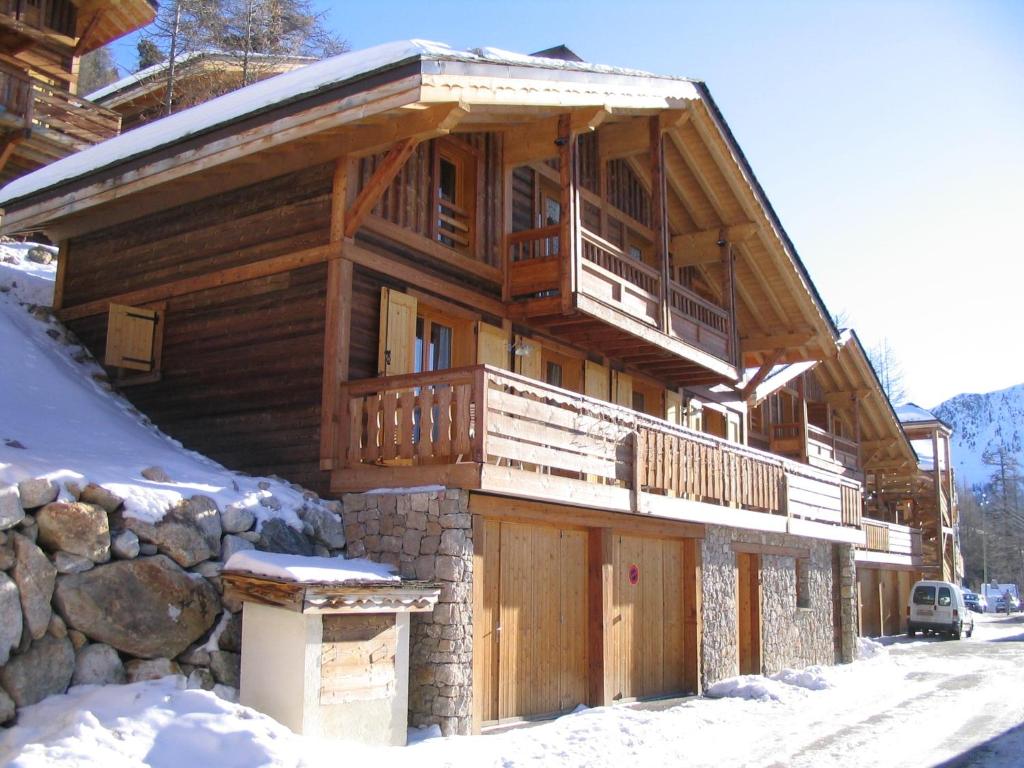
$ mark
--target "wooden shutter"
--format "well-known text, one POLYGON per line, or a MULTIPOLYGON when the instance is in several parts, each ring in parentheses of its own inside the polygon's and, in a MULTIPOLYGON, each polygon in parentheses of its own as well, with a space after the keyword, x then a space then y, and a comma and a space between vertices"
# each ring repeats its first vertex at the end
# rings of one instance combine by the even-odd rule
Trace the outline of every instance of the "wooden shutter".
POLYGON ((154 340, 156 339, 159 320, 159 313, 155 310, 116 304, 111 304, 109 308, 105 360, 107 366, 147 372, 155 370, 156 357, 154 340))
POLYGON ((686 424, 683 398, 677 391, 666 389, 664 393, 665 411, 665 419, 672 424, 681 425, 686 424))
POLYGON ((740 414, 731 411, 726 413, 727 424, 726 425, 726 438, 733 442, 742 443, 742 420, 740 414))
POLYGON ((537 380, 544 380, 541 361, 541 348, 537 342, 517 334, 515 344, 516 349, 515 358, 515 372, 537 380))
POLYGON ((629 408, 633 408, 633 387, 632 377, 628 374, 617 371, 612 371, 612 402, 629 408))
POLYGON ((606 401, 610 401, 610 381, 609 370, 606 366, 586 360, 584 366, 584 394, 588 396, 606 401))
POLYGON ((688 404, 685 419, 685 425, 696 431, 703 431, 703 405, 698 401, 691 399, 688 404))
POLYGON ((382 376, 398 375, 413 372, 415 364, 417 301, 414 297, 385 287, 381 289, 378 373, 382 376))
POLYGON ((505 329, 478 320, 476 324, 477 342, 477 353, 476 360, 477 364, 486 364, 509 370, 509 342, 505 329))

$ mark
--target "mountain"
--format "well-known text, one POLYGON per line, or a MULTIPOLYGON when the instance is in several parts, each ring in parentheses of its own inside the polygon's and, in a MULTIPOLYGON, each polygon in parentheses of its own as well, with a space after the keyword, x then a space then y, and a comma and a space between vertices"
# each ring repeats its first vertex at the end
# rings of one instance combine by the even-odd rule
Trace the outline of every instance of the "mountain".
POLYGON ((1002 444, 1008 447, 1018 458, 1024 468, 1024 383, 1006 389, 984 394, 960 394, 944 402, 931 410, 954 429, 952 446, 953 460, 959 481, 973 486, 987 482, 993 469, 984 465, 982 457, 987 448, 995 448, 1002 444))

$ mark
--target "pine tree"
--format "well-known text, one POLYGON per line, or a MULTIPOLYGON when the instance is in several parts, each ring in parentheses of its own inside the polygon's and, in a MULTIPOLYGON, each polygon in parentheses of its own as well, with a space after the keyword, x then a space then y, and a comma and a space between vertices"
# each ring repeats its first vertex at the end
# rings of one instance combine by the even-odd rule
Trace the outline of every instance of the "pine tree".
POLYGON ((1016 455, 1004 445, 984 451, 982 462, 993 470, 990 479, 984 489, 983 498, 989 579, 999 582, 1013 582, 1024 585, 1024 512, 1021 508, 1021 500, 1024 495, 1024 481, 1016 455))
POLYGON ((115 81, 119 78, 118 69, 109 48, 105 46, 94 50, 81 57, 79 65, 78 94, 86 95, 115 81))
POLYGON ((140 71, 161 63, 166 60, 166 56, 152 40, 143 38, 138 41, 137 46, 138 63, 136 71, 140 71))

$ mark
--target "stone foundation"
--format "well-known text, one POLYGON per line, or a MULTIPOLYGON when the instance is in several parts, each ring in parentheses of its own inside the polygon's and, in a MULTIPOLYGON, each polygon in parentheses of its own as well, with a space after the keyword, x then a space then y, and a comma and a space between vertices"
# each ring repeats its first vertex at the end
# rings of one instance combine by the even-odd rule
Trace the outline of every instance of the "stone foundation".
MULTIPOLYGON (((809 550, 808 586, 809 608, 798 608, 796 604, 796 567, 794 558, 766 554, 761 556, 762 595, 761 612, 761 644, 762 666, 765 674, 772 674, 786 668, 831 664, 836 660, 833 619, 832 564, 832 543, 782 534, 749 532, 738 529, 708 525, 702 547, 703 660, 701 673, 703 687, 739 674, 738 653, 736 556, 731 547, 733 542, 803 548, 809 550)), ((853 599, 843 597, 844 614, 855 611, 853 599)), ((844 546, 852 566, 852 547, 844 546)), ((844 632, 843 640, 846 644, 848 632, 844 632)))
POLYGON ((414 726, 439 725, 445 736, 471 733, 472 673, 472 521, 468 509, 469 495, 467 491, 439 489, 419 492, 349 494, 342 499, 348 557, 364 557, 397 565, 403 578, 435 581, 441 588, 440 600, 432 614, 415 614, 411 619, 410 654, 409 723, 414 726))
POLYGON ((857 639, 858 635, 857 588, 857 575, 855 559, 855 549, 853 545, 845 544, 835 544, 839 560, 841 619, 841 632, 839 662, 844 663, 851 663, 856 659, 857 639))

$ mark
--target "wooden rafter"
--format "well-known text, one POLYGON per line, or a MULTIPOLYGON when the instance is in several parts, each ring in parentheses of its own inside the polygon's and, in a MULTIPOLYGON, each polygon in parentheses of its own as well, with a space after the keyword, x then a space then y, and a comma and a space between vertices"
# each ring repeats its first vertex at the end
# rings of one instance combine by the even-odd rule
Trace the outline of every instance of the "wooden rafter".
POLYGON ((783 358, 786 352, 785 348, 779 348, 774 351, 769 359, 765 361, 751 379, 740 391, 742 401, 749 401, 760 384, 765 380, 772 370, 783 358))
POLYGON ((360 192, 346 213, 344 219, 344 238, 353 238, 364 221, 421 141, 414 136, 397 142, 392 148, 360 192))

